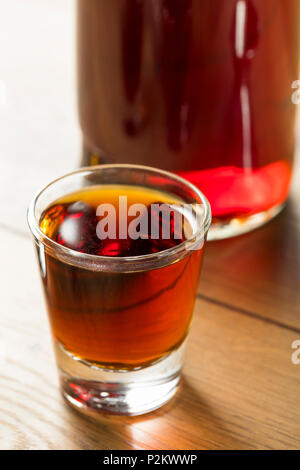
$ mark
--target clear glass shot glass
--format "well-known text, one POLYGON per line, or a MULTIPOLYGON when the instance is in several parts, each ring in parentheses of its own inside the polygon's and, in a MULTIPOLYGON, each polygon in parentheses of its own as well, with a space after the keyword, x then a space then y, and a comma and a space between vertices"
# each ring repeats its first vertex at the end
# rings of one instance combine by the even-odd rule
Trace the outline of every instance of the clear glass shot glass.
MULTIPOLYGON (((88 414, 104 411, 119 414, 134 415, 146 413, 160 407, 174 395, 179 384, 185 344, 192 316, 207 233, 211 222, 210 206, 204 195, 193 185, 174 174, 148 167, 123 165, 102 165, 79 169, 53 181, 36 195, 28 210, 28 223, 34 239, 54 346, 62 394, 69 404, 88 414), (109 247, 111 251, 87 252, 83 249, 74 249, 72 244, 61 243, 62 238, 52 236, 54 232, 64 226, 64 234, 70 234, 70 227, 83 221, 80 243, 96 243, 95 234, 90 232, 90 215, 83 214, 88 201, 102 200, 115 206, 119 195, 128 196, 133 201, 162 201, 184 207, 184 217, 189 220, 186 238, 175 245, 166 245, 166 249, 139 254, 133 250, 127 255, 120 256, 113 247, 120 242, 117 238, 109 247), (59 228, 55 225, 58 220, 63 221, 59 228)), ((106 240, 99 241, 100 247, 106 246, 106 240)), ((134 240, 132 247, 138 246, 139 240, 134 240)))

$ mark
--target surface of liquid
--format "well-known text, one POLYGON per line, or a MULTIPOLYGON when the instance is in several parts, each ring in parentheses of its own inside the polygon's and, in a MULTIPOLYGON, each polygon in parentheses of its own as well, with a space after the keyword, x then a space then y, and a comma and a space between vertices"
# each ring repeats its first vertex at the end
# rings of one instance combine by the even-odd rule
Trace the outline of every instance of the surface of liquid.
MULTIPOLYGON (((63 197, 47 208, 42 215, 40 225, 43 233, 61 245, 79 252, 101 256, 139 256, 158 252, 175 246, 185 241, 185 233, 184 229, 175 233, 175 221, 174 211, 171 211, 171 204, 182 203, 179 199, 173 199, 165 193, 136 186, 123 186, 105 185, 107 186, 86 189, 63 197), (148 223, 137 223, 138 239, 131 239, 128 230, 129 223, 141 214, 146 219, 148 223), (115 225, 112 235, 107 234, 108 228, 107 210, 111 209, 107 205, 113 206, 113 210, 111 222, 115 225), (158 239, 151 239, 151 222, 157 224, 158 230, 158 239), (96 232, 98 224, 104 217, 107 222, 104 227, 103 236, 96 232), (169 230, 170 237, 163 238, 162 230, 167 223, 169 230), (134 211, 135 215, 130 215, 131 208, 137 204, 142 204, 142 209, 134 211), (121 223, 126 230, 123 238, 119 237, 121 223), (103 210, 102 215, 96 216, 102 204, 103 210), (123 206, 120 197, 126 197, 125 207, 123 206), (159 206, 166 203, 164 207, 159 206)), ((191 232, 187 227, 185 232, 191 232)))

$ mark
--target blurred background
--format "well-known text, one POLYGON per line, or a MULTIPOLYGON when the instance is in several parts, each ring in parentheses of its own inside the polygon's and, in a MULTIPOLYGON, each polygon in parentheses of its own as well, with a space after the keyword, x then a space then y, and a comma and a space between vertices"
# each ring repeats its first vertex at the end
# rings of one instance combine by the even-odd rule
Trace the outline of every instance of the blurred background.
POLYGON ((78 165, 80 160, 81 140, 77 123, 75 75, 75 0, 0 0, 0 116, 1 200, 1 223, 17 230, 25 230, 26 207, 35 192, 54 177, 62 174, 78 165), (18 181, 17 187, 13 181, 18 181))
POLYGON ((290 362, 291 343, 300 336, 300 251, 300 195, 299 134, 290 198, 286 208, 276 219, 259 230, 240 237, 208 244, 198 295, 183 387, 174 404, 144 418, 118 420, 108 419, 99 424, 89 423, 65 407, 59 396, 55 367, 44 304, 29 232, 26 221, 26 210, 35 192, 53 179, 78 166, 82 155, 82 143, 77 114, 75 47, 75 0, 0 0, 0 284, 1 288, 0 317, 0 419, 1 448, 153 448, 281 448, 300 447, 299 369, 290 362))
MULTIPOLYGON (((36 190, 55 177, 78 166, 82 157, 82 140, 78 122, 76 79, 76 2, 72 0, 26 0, 0 0, 1 11, 0 26, 0 115, 1 123, 0 130, 1 184, 0 198, 1 208, 1 223, 19 229, 24 228, 24 216, 28 202, 36 190), (18 189, 13 185, 12 181, 18 181, 18 189)), ((131 160, 136 160, 131 152, 142 148, 138 142, 134 148, 128 139, 123 142, 125 150, 120 157, 125 162, 131 154, 131 160)), ((163 166, 170 167, 164 161, 163 152, 159 138, 157 144, 157 154, 163 166)), ((299 165, 296 161, 294 172, 294 184, 296 184, 299 165)), ((115 147, 111 137, 107 148, 115 147)), ((181 162, 186 161, 186 155, 180 153, 181 162)), ((221 89, 225 85, 221 82, 216 87, 221 89)), ((205 185, 205 176, 204 172, 201 182, 205 185)), ((286 118, 282 107, 282 119, 291 119, 286 118)), ((175 165, 176 154, 172 153, 175 165)), ((273 137, 278 134, 274 130, 273 137)), ((99 118, 96 111, 95 119, 99 118)), ((267 133, 263 138, 267 140, 267 133)), ((268 156, 261 157, 268 160, 268 156)), ((216 158, 210 155, 209 159, 216 158)))

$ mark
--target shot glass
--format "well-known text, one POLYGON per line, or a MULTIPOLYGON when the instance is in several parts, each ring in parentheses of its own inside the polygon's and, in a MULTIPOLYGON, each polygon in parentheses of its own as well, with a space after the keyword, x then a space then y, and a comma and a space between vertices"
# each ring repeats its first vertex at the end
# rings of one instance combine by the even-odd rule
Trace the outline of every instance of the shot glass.
MULTIPOLYGON (((33 236, 43 286, 62 393, 69 404, 87 414, 102 412, 130 415, 137 415, 152 411, 166 403, 175 393, 179 384, 185 346, 193 311, 207 233, 211 220, 210 206, 204 195, 193 185, 174 174, 148 167, 133 165, 101 165, 77 170, 53 181, 36 195, 28 210, 28 223, 33 236), (134 221, 131 210, 133 203, 139 203, 139 217, 142 212, 141 207, 158 206, 157 202, 176 207, 176 214, 180 213, 184 220, 184 237, 176 241, 162 238, 162 212, 158 212, 158 232, 154 236, 141 230, 142 223, 135 223, 139 235, 130 240, 128 220, 134 221), (112 221, 118 220, 118 233, 112 228, 113 237, 103 236, 103 222, 111 208, 113 216, 112 221), (125 236, 120 234, 120 225, 127 214, 125 236), (124 196, 128 203, 124 207, 124 196)), ((169 237, 174 237, 174 218, 167 220, 173 231, 169 237)), ((154 228, 155 216, 150 222, 154 228)))

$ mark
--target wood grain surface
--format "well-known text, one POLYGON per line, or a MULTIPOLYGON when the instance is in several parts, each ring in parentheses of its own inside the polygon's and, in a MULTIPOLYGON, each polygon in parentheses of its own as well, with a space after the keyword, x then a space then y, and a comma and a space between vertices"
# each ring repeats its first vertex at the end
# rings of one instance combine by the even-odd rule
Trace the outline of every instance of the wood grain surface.
POLYGON ((300 365, 291 363, 292 342, 300 338, 300 210, 299 165, 295 170, 292 194, 286 209, 271 223, 252 233, 235 239, 210 243, 207 248, 187 353, 181 388, 173 400, 161 409, 142 417, 132 418, 99 415, 98 421, 86 418, 69 408, 60 396, 51 341, 32 243, 25 221, 26 208, 36 190, 50 180, 77 166, 80 156, 80 135, 77 124, 74 78, 74 0, 0 0, 0 205, 1 209, 0 230, 0 449, 296 449, 300 449, 300 365))

